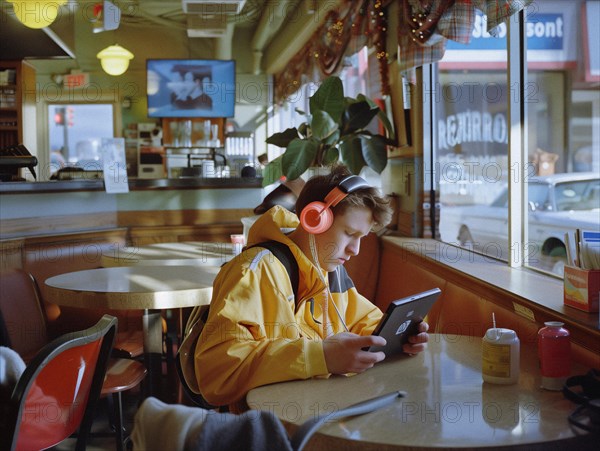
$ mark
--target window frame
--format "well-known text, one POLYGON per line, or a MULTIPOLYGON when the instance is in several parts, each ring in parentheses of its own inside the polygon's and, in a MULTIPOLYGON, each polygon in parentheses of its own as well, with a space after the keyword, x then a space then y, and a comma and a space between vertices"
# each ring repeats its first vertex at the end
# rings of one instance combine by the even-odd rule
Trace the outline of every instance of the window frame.
MULTIPOLYGON (((49 105, 62 104, 66 105, 79 104, 111 104, 113 108, 113 123, 114 137, 123 137, 123 130, 122 107, 118 92, 113 92, 113 94, 101 92, 97 97, 92 100, 87 97, 85 92, 71 89, 61 89, 59 94, 52 98, 41 96, 36 118, 37 124, 48 124, 50 119, 48 113, 49 105)), ((39 149, 33 152, 38 159, 38 166, 45 169, 39 171, 38 181, 46 181, 50 180, 50 155, 51 151, 50 146, 49 132, 46 126, 38 127, 37 141, 39 144, 39 149)))
MULTIPOLYGON (((558 275, 528 265, 530 259, 538 259, 542 249, 531 249, 528 245, 529 228, 528 213, 528 195, 527 182, 532 173, 527 153, 528 140, 527 101, 528 69, 527 64, 526 11, 522 10, 507 22, 507 66, 506 70, 507 84, 510 88, 513 101, 508 101, 507 110, 509 128, 508 133, 508 165, 509 169, 508 188, 509 205, 508 210, 508 239, 509 247, 508 262, 499 261, 512 268, 525 268, 559 279, 558 275)), ((436 173, 437 162, 436 147, 438 142, 437 127, 435 128, 436 106, 433 88, 439 86, 438 64, 434 63, 422 67, 422 81, 421 88, 424 101, 423 116, 423 144, 424 160, 429 163, 425 168, 424 180, 428 181, 428 186, 424 186, 425 192, 430 194, 424 198, 432 205, 436 205, 435 200, 439 185, 440 174, 436 173)), ((437 223, 431 220, 433 237, 438 237, 437 223)), ((453 245, 439 239, 442 244, 453 245)), ((464 248, 460 248, 466 252, 474 252, 464 248)))

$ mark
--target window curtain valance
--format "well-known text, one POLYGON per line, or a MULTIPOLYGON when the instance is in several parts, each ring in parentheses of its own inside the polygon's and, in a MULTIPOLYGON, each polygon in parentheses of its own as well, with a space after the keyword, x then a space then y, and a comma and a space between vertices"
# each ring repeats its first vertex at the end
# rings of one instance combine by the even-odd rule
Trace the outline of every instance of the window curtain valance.
POLYGON ((443 58, 446 40, 450 39, 465 44, 469 43, 473 28, 477 9, 487 15, 487 31, 495 36, 499 25, 529 5, 533 0, 368 0, 355 1, 345 0, 339 8, 329 12, 323 24, 301 50, 287 65, 285 70, 275 74, 275 100, 279 103, 298 90, 304 82, 318 80, 338 72, 345 57, 359 50, 362 46, 367 45, 375 48, 381 79, 381 91, 384 95, 389 93, 388 63, 389 54, 386 48, 388 6, 393 3, 398 3, 399 20, 397 33, 399 70, 405 70, 435 62, 443 58))
POLYGON ((398 35, 399 69, 402 71, 438 61, 444 56, 446 43, 448 39, 464 44, 469 44, 476 16, 475 9, 480 10, 487 18, 487 32, 493 36, 497 36, 498 26, 529 5, 533 0, 402 0, 399 10, 399 18, 398 35))
POLYGON ((303 48, 286 66, 285 70, 275 74, 275 97, 277 102, 281 102, 298 90, 303 83, 309 81, 317 81, 338 72, 345 57, 357 51, 365 45, 373 45, 374 39, 383 39, 385 43, 385 35, 375 27, 381 27, 381 18, 385 18, 382 0, 345 0, 339 8, 329 11, 323 23, 317 30, 303 48), (382 15, 377 14, 382 11, 382 15))

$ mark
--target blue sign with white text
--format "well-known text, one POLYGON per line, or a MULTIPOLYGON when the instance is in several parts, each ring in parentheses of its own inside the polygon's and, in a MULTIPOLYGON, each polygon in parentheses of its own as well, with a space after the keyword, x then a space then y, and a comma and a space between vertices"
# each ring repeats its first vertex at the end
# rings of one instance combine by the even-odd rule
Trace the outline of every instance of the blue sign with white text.
MULTIPOLYGON (((527 39, 527 46, 528 50, 563 50, 564 26, 563 14, 557 13, 537 13, 528 16, 525 30, 527 39)), ((466 45, 450 40, 447 41, 447 50, 502 50, 506 49, 506 39, 507 29, 506 24, 503 23, 498 26, 498 37, 491 36, 486 30, 487 21, 484 15, 477 11, 470 44, 466 45)))

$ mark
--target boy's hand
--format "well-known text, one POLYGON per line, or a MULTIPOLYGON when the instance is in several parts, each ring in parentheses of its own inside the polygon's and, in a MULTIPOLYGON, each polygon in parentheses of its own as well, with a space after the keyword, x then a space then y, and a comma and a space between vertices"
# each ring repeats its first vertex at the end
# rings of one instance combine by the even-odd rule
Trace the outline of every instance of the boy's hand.
POLYGON ((429 328, 428 324, 424 321, 419 324, 419 333, 408 338, 408 342, 403 345, 403 351, 408 354, 414 354, 422 352, 426 349, 426 344, 429 340, 429 336, 427 332, 429 328))
POLYGON ((372 367, 376 363, 383 360, 386 355, 382 352, 376 352, 364 351, 363 348, 375 345, 378 346, 383 346, 387 343, 383 337, 375 336, 361 336, 347 332, 342 332, 329 337, 323 341, 323 348, 327 367, 329 372, 335 374, 356 373, 360 373, 372 367))

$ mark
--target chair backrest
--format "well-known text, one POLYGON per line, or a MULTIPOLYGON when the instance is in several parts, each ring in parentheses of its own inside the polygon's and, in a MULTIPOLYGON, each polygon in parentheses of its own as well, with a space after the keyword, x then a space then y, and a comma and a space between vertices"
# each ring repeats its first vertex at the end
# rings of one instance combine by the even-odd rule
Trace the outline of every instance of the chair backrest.
POLYGON ((48 341, 45 316, 39 296, 37 284, 30 274, 20 269, 11 269, 0 271, 0 313, 6 330, 4 332, 10 342, 8 346, 17 352, 26 362, 36 354, 48 341))
POLYGON ((79 429, 76 449, 84 449, 94 417, 94 412, 101 390, 114 341, 117 323, 116 318, 105 314, 96 325, 88 329, 63 335, 42 348, 23 372, 12 393, 7 410, 5 425, 6 429, 0 435, 0 449, 7 450, 47 449, 59 443, 79 429))

